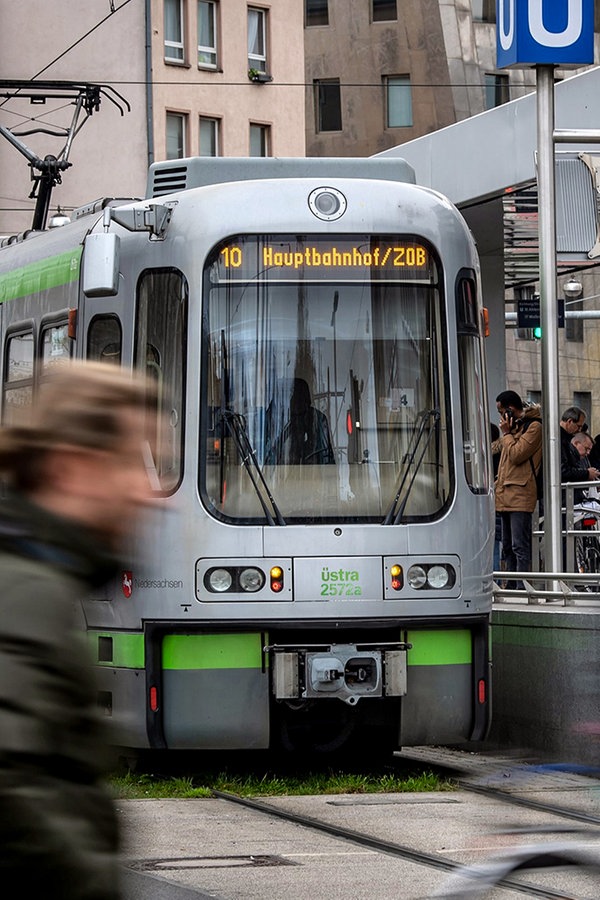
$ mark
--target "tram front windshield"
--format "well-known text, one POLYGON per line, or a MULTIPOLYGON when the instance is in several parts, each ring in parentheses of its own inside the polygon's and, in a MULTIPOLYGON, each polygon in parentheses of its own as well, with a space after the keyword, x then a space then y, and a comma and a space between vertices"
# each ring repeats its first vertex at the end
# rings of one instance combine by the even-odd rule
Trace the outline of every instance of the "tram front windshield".
POLYGON ((432 248, 414 236, 246 235, 233 237, 213 248, 204 271, 201 492, 207 509, 218 518, 239 523, 380 522, 390 524, 438 518, 449 500, 453 478, 449 440, 447 346, 440 263, 432 248))

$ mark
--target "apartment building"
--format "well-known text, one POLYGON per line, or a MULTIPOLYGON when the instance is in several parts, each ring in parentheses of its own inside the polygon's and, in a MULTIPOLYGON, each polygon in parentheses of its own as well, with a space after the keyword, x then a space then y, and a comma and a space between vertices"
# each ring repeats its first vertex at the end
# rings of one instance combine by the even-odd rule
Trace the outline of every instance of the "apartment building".
MULTIPOLYGON (((265 2, 230 0, 54 0, 51 4, 32 0, 0 0, 0 54, 2 79, 92 82, 109 86, 109 90, 73 142, 69 157, 71 164, 52 194, 51 213, 59 206, 67 214, 74 208, 100 196, 144 196, 147 167, 153 161, 189 156, 303 156, 305 144, 304 95, 303 7, 299 0, 272 0, 265 2)), ((0 88, 0 124, 14 132, 37 156, 58 155, 65 144, 65 129, 73 119, 73 104, 56 89, 43 101, 20 98, 18 92, 0 88)), ((0 136, 0 234, 16 233, 30 227, 35 200, 29 196, 32 186, 26 158, 0 136)))
MULTIPOLYGON (((535 89, 535 69, 497 70, 496 65, 496 0, 353 0, 305 0, 306 109, 307 155, 343 156, 372 155, 396 146, 401 156, 402 144, 520 97, 535 89)), ((576 403, 590 413, 595 434, 600 430, 600 326, 597 320, 570 320, 559 331, 559 349, 561 361, 560 408, 576 403)), ((510 328, 502 335, 495 334, 490 340, 507 344, 501 355, 506 358, 507 387, 534 401, 541 402, 541 344, 533 338, 532 330, 510 328)), ((600 281, 596 268, 579 273, 583 299, 569 303, 568 309, 597 310, 600 281)), ((600 4, 596 4, 596 49, 599 50, 600 4)), ((513 311, 514 291, 506 290, 507 311, 513 311)), ((556 80, 574 75, 574 71, 555 71, 556 80)), ((524 290, 533 293, 539 286, 533 281, 524 290)), ((592 123, 581 122, 580 128, 592 127, 592 123)), ((507 272, 504 284, 512 284, 507 272)), ((532 215, 537 218, 537 199, 532 215)))
POLYGON ((495 0, 355 0, 351 5, 344 0, 305 0, 305 39, 307 96, 306 101, 307 155, 371 155, 464 119, 534 89, 535 75, 531 70, 498 71, 495 66, 495 0))

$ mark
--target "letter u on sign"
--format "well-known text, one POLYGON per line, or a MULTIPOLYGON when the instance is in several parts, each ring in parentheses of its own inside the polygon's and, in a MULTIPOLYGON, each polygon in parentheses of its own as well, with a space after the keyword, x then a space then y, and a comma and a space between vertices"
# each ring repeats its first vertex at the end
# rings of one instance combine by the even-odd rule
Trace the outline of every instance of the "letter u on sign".
POLYGON ((497 63, 499 68, 514 66, 527 66, 537 64, 559 65, 565 67, 592 64, 594 60, 594 0, 496 0, 497 14, 497 63))

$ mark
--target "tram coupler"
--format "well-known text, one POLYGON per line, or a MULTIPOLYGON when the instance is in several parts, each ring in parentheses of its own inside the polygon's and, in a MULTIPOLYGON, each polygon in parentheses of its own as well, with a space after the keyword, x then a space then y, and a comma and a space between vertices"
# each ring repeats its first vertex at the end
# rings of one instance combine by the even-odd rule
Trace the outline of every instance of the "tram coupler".
POLYGON ((335 698, 354 706, 363 697, 403 696, 407 690, 407 651, 412 646, 404 641, 384 645, 342 644, 298 646, 290 645, 270 645, 263 649, 271 654, 273 675, 272 686, 276 699, 292 699, 335 698))

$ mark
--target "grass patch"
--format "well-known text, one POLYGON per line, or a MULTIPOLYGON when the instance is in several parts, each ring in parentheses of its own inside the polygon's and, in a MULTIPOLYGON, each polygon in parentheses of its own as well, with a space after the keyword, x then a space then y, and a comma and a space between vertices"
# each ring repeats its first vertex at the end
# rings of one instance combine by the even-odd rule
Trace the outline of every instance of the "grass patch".
POLYGON ((132 773, 111 779, 112 788, 118 799, 208 798, 215 790, 248 797, 299 795, 388 793, 413 792, 451 791, 456 787, 454 783, 432 772, 414 774, 376 773, 359 774, 355 772, 330 771, 323 773, 307 773, 300 776, 286 775, 281 776, 269 773, 259 776, 255 774, 238 774, 225 772, 179 777, 169 777, 132 773))

